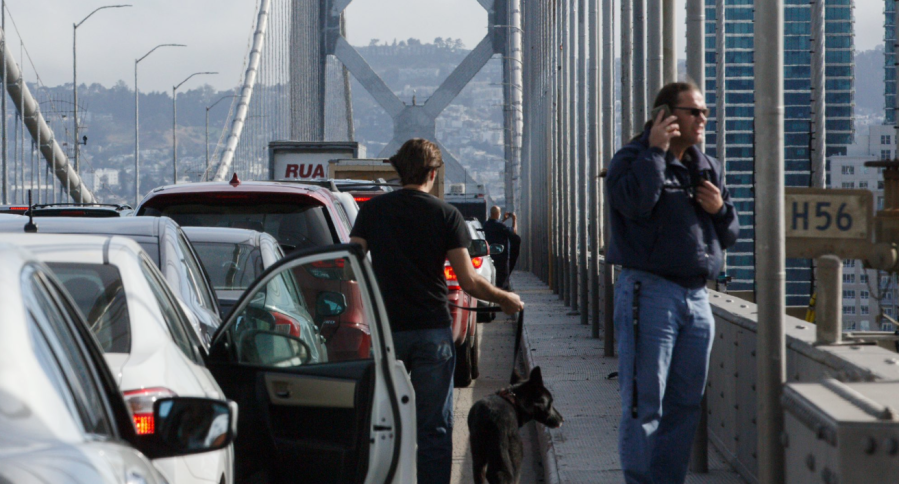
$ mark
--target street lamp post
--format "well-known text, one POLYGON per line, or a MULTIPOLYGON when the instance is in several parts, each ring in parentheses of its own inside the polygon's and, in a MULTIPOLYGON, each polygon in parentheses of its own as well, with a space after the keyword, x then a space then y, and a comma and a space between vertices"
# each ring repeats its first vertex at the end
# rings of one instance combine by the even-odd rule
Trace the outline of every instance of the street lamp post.
POLYGON ((177 134, 176 130, 177 124, 177 118, 176 99, 177 89, 193 77, 199 75, 210 75, 219 74, 216 72, 195 72, 173 87, 173 184, 177 184, 177 134))
POLYGON ((179 44, 160 44, 153 48, 143 56, 135 60, 135 80, 134 84, 135 96, 135 153, 134 158, 135 162, 135 208, 140 201, 139 152, 139 100, 138 77, 138 63, 147 57, 160 47, 184 47, 187 45, 179 44))
POLYGON ((95 13, 103 9, 131 7, 133 5, 127 4, 120 5, 110 5, 100 7, 94 10, 79 22, 73 25, 73 92, 74 114, 74 137, 75 141, 74 154, 74 165, 76 173, 80 175, 78 139, 78 125, 77 72, 77 28, 95 13))
POLYGON ((208 182, 209 166, 209 156, 208 133, 209 115, 209 111, 224 99, 237 97, 239 96, 231 94, 233 95, 226 95, 222 97, 217 100, 211 105, 206 107, 205 120, 205 145, 206 161, 206 165, 204 173, 204 177, 208 182))

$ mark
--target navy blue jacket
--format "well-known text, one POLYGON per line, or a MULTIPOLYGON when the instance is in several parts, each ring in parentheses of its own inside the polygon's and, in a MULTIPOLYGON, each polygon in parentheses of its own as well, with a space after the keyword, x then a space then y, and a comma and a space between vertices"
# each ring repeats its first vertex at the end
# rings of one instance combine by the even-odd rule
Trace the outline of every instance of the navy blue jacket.
POLYGON ((616 153, 610 163, 606 179, 606 195, 611 211, 611 237, 607 256, 609 261, 622 266, 646 271, 675 280, 692 280, 714 278, 720 272, 723 262, 723 250, 735 244, 739 231, 738 218, 724 182, 721 162, 703 153, 695 146, 689 147, 684 156, 694 161, 684 164, 671 154, 650 146, 648 128, 639 139, 633 140, 616 153), (717 214, 709 214, 693 200, 692 191, 681 187, 692 186, 700 170, 708 170, 709 180, 719 188, 725 204, 717 214))

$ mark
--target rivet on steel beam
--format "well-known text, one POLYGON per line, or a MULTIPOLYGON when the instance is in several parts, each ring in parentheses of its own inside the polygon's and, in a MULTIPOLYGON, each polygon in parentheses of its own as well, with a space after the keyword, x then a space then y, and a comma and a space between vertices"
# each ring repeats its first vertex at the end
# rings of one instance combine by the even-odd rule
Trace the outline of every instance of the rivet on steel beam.
POLYGON ((810 453, 811 454, 808 454, 805 461, 807 466, 810 471, 814 472, 815 468, 815 459, 814 455, 810 453))
POLYGON ((867 455, 872 455, 876 452, 877 448, 877 441, 872 437, 868 437, 864 443, 864 450, 867 455))
POLYGON ((885 450, 887 454, 893 456, 899 453, 899 441, 895 438, 888 438, 884 440, 884 444, 885 450))

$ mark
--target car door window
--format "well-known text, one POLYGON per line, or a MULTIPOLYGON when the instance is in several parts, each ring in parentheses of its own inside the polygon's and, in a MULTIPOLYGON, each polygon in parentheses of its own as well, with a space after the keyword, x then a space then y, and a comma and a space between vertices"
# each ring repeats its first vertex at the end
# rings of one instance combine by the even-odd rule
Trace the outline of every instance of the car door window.
POLYGON ((286 367, 338 361, 366 359, 371 358, 371 310, 365 306, 353 266, 347 257, 330 258, 326 257, 273 272, 264 284, 254 285, 244 297, 246 304, 236 315, 236 321, 228 328, 239 363, 277 367, 286 367))
POLYGON ((191 284, 191 289, 200 305, 214 312, 216 308, 211 291, 206 283, 205 276, 189 245, 183 233, 179 229, 177 238, 182 260, 191 284))
POLYGON ((158 271, 146 258, 141 257, 141 266, 142 272, 156 299, 172 338, 175 343, 188 358, 197 363, 201 362, 189 335, 189 328, 187 327, 186 316, 183 315, 174 298, 158 271))
POLYGON ((83 324, 80 314, 73 313, 74 309, 65 304, 59 289, 37 270, 31 273, 28 282, 30 289, 25 299, 32 315, 42 329, 52 335, 47 338, 64 374, 68 386, 72 394, 78 415, 86 432, 97 435, 112 437, 112 429, 106 407, 90 362, 79 343, 77 334, 73 330, 73 324, 83 324))

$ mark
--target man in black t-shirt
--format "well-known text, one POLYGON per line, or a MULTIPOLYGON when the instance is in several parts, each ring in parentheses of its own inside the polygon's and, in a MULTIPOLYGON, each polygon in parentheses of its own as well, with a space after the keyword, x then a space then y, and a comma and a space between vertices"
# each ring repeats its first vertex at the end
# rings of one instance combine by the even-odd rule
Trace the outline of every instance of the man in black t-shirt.
POLYGON ((439 147, 425 139, 410 139, 390 160, 400 176, 404 189, 374 198, 361 207, 351 234, 351 241, 371 251, 373 268, 379 284, 390 322, 397 358, 403 361, 411 376, 416 398, 418 454, 418 483, 446 484, 450 481, 452 457, 453 403, 453 380, 455 353, 443 263, 448 259, 463 290, 475 297, 499 304, 508 315, 524 309, 518 295, 497 289, 475 273, 468 250, 471 241, 464 219, 457 209, 429 194, 442 161, 439 147))
POLYGON ((485 239, 491 244, 499 244, 504 247, 503 251, 497 254, 491 254, 496 271, 496 286, 505 290, 510 290, 509 277, 517 259, 517 254, 521 239, 517 232, 517 217, 514 213, 508 212, 504 215, 501 222, 500 218, 501 210, 499 206, 493 206, 490 213, 490 217, 484 224, 485 239), (503 222, 511 217, 512 222, 512 228, 507 227, 503 222))

